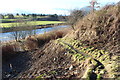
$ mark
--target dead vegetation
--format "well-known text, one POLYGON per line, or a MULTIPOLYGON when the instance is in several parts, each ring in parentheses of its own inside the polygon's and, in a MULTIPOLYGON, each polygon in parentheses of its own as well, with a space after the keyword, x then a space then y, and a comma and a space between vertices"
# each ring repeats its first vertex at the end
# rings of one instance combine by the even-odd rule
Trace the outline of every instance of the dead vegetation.
POLYGON ((26 45, 26 47, 30 50, 38 48, 42 46, 46 43, 47 43, 51 40, 53 40, 64 37, 69 31, 70 31, 72 30, 68 28, 63 30, 58 30, 49 32, 42 34, 33 36, 29 36, 25 39, 26 45))
POLYGON ((2 57, 3 61, 5 61, 9 59, 13 58, 13 57, 16 53, 18 50, 19 49, 17 44, 10 44, 8 43, 6 44, 2 46, 1 45, 2 53, 2 57))
MULTIPOLYGON (((118 54, 120 49, 120 44, 119 46, 120 42, 120 5, 113 5, 109 6, 105 6, 108 7, 103 9, 99 11, 97 11, 95 12, 90 14, 82 19, 83 20, 78 21, 75 28, 76 28, 76 31, 74 32, 72 32, 73 37, 77 39, 81 40, 85 43, 100 49, 103 49, 108 51, 114 54, 118 54)), ((69 37, 71 37, 71 35, 66 36, 69 37)))
MULTIPOLYGON (((38 79, 45 78, 49 79, 68 78, 86 78, 90 80, 98 80, 106 78, 114 79, 118 79, 120 74, 119 73, 119 65, 118 61, 120 52, 119 53, 120 47, 120 35, 119 37, 120 31, 120 5, 113 5, 115 6, 108 7, 90 14, 83 18, 82 20, 78 21, 75 27, 75 31, 72 31, 65 35, 67 31, 65 29, 65 33, 60 31, 54 32, 52 32, 48 34, 47 33, 42 35, 36 36, 31 36, 27 38, 26 37, 26 41, 28 49, 33 49, 38 48, 38 49, 33 52, 31 59, 33 59, 29 61, 32 66, 28 68, 23 72, 16 76, 18 78, 34 78, 38 79), (57 38, 61 38, 62 39, 57 39, 57 38), (41 47, 39 48, 39 46, 43 46, 41 47), (60 37, 62 36, 63 38, 60 37), (56 39, 58 40, 53 40, 56 39)), ((14 77, 9 76, 12 78, 14 77)))
POLYGON ((6 61, 12 58, 13 58, 14 55, 18 55, 16 53, 21 51, 32 50, 37 49, 41 47, 46 43, 47 43, 51 40, 55 40, 55 39, 64 37, 67 33, 68 32, 70 32, 68 31, 72 29, 67 29, 69 28, 62 30, 58 30, 50 32, 44 33, 44 34, 29 36, 25 38, 27 39, 23 40, 20 40, 16 42, 14 41, 5 43, 1 43, 2 54, 3 60, 4 61, 6 61))

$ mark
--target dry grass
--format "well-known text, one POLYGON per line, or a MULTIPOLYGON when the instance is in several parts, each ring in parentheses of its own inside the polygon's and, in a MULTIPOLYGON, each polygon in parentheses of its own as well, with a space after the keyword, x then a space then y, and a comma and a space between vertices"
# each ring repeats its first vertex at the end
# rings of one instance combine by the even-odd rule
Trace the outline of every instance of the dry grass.
POLYGON ((107 6, 101 10, 99 11, 97 11, 86 16, 81 20, 77 22, 76 27, 75 26, 76 30, 76 31, 69 35, 66 37, 71 37, 72 34, 73 36, 73 37, 83 41, 84 42, 88 44, 97 48, 104 49, 110 52, 111 53, 115 54, 120 53, 120 25, 120 5, 111 5, 110 7, 110 4, 107 8, 107 6))
POLYGON ((29 50, 34 49, 41 47, 42 45, 43 47, 43 45, 51 40, 55 40, 55 39, 64 37, 70 30, 71 32, 71 29, 67 29, 69 28, 63 30, 59 30, 48 32, 43 34, 32 36, 28 36, 26 39, 26 45, 27 49, 31 49, 29 50))
POLYGON ((6 61, 12 58, 16 55, 17 55, 17 51, 18 53, 22 47, 23 50, 31 50, 39 48, 43 46, 43 45, 51 40, 54 40, 58 38, 61 38, 67 34, 67 32, 71 31, 71 29, 67 29, 69 28, 63 30, 59 30, 48 32, 43 34, 30 36, 26 37, 26 39, 21 42, 16 42, 14 41, 3 43, 2 42, 0 47, 2 50, 2 55, 3 61, 6 61))
POLYGON ((15 55, 18 50, 18 45, 16 44, 10 44, 6 43, 5 45, 1 46, 2 51, 2 55, 3 61, 9 60, 11 58, 15 55))

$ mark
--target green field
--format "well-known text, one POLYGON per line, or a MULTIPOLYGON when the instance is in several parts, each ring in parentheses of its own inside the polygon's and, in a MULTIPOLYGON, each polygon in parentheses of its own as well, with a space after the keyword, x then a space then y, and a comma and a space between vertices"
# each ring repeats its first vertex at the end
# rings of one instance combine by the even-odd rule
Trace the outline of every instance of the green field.
POLYGON ((1 22, 0 27, 10 27, 18 25, 18 26, 25 25, 40 25, 51 24, 64 23, 63 21, 26 21, 28 22, 18 23, 17 22, 11 23, 2 23, 1 22))
POLYGON ((28 19, 0 19, 0 22, 5 23, 10 23, 10 21, 13 22, 11 21, 17 22, 15 21, 26 20, 30 20, 28 19))
POLYGON ((0 21, 16 21, 18 19, 0 19, 0 21))

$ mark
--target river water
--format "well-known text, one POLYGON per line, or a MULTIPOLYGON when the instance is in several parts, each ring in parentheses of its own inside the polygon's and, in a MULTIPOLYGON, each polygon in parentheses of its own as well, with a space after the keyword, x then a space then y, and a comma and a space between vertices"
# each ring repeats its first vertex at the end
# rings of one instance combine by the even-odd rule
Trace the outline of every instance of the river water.
MULTIPOLYGON (((35 34, 43 34, 43 33, 55 30, 60 30, 58 29, 69 27, 69 25, 61 25, 53 27, 39 29, 32 30, 34 33, 35 31, 35 34)), ((0 33, 0 41, 2 42, 11 41, 9 40, 14 40, 13 32, 8 32, 4 33, 0 33)), ((33 35, 34 34, 29 34, 29 35, 33 35)), ((26 32, 28 31, 30 30, 26 30, 26 32)), ((18 30, 18 32, 19 32, 19 31, 18 30)))

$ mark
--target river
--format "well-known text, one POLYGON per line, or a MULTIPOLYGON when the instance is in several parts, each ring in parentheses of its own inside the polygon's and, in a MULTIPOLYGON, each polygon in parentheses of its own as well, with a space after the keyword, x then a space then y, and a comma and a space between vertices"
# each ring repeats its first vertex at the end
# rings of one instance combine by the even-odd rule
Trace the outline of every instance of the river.
MULTIPOLYGON (((58 29, 69 27, 69 25, 61 25, 53 27, 39 29, 31 30, 34 32, 35 30, 35 34, 43 34, 43 33, 55 30, 60 30, 58 29)), ((13 33, 15 32, 7 32, 5 33, 0 33, 0 41, 3 42, 14 40, 13 33)), ((26 32, 28 31, 30 30, 26 30, 26 32)), ((34 34, 29 34, 32 35, 34 34)), ((18 32, 19 32, 19 31, 18 30, 18 32)))

